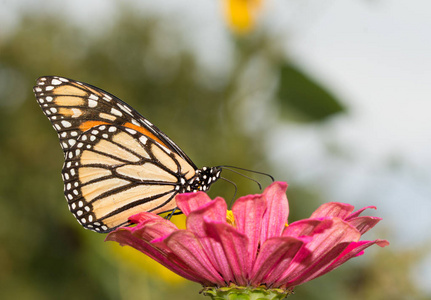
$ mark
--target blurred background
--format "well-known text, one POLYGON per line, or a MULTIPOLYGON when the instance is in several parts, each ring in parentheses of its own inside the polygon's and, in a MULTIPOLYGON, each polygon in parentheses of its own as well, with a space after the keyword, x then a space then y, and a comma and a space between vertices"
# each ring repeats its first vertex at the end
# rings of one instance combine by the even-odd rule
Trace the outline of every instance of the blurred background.
MULTIPOLYGON (((429 115, 431 108, 431 5, 429 1, 373 0, 258 0, 68 1, 2 0, 0 11, 0 299, 204 299, 197 284, 187 282, 153 263, 133 250, 104 241, 104 235, 84 230, 69 212, 63 194, 63 186, 60 174, 63 156, 54 131, 34 99, 32 88, 37 78, 44 75, 58 75, 89 83, 108 91, 130 104, 179 144, 198 166, 228 164, 266 172, 289 184, 290 222, 307 217, 322 203, 332 201, 352 203, 357 207, 376 205, 379 210, 367 212, 384 219, 365 239, 385 238, 391 242, 390 247, 368 249, 365 255, 351 261, 329 274, 298 287, 294 299, 431 299, 431 258, 429 229, 431 225, 431 123, 429 115)), ((240 195, 260 192, 254 184, 233 174, 224 174, 237 183, 240 195)), ((234 191, 227 183, 218 182, 208 194, 231 199, 234 191)), ((255 176, 266 187, 268 179, 255 176)))

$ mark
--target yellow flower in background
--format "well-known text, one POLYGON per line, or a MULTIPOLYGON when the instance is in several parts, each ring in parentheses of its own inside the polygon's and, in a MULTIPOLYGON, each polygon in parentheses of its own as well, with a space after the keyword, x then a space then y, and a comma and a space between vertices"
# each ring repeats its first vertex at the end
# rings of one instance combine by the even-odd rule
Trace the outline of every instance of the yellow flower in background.
POLYGON ((223 10, 228 24, 232 31, 239 34, 245 34, 250 32, 255 26, 258 15, 262 8, 262 0, 223 0, 223 10))

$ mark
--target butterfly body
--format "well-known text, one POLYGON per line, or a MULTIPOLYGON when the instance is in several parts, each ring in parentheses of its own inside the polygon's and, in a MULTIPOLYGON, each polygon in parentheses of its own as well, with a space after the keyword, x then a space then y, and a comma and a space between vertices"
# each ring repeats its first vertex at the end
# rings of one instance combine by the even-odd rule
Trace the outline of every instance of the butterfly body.
POLYGON ((211 184, 220 178, 221 168, 217 167, 198 169, 189 157, 166 135, 131 107, 116 97, 96 87, 69 79, 55 76, 45 76, 38 79, 34 90, 37 101, 57 132, 65 158, 62 173, 64 184, 64 191, 70 210, 81 225, 88 229, 102 233, 109 232, 120 226, 129 225, 128 217, 139 212, 146 211, 157 213, 171 211, 176 208, 174 196, 179 193, 208 190, 211 184))

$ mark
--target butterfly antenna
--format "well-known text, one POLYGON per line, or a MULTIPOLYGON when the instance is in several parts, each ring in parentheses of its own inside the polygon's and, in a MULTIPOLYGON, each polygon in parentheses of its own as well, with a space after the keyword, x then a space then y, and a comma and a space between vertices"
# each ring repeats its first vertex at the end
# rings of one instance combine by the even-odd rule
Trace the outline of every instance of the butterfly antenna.
POLYGON ((230 207, 232 206, 233 200, 234 200, 237 193, 238 187, 237 189, 237 185, 234 182, 222 177, 219 178, 233 185, 235 190, 233 197, 231 199, 229 206, 230 207))
POLYGON ((274 179, 271 175, 264 173, 260 172, 242 168, 231 166, 219 166, 219 168, 225 169, 237 174, 246 178, 254 182, 258 185, 259 189, 262 190, 262 186, 261 186, 260 182, 242 173, 235 170, 236 169, 237 169, 254 173, 259 174, 265 175, 271 178, 274 183, 274 179))
POLYGON ((235 172, 235 171, 231 169, 235 169, 244 171, 257 174, 263 175, 268 177, 274 182, 275 180, 273 176, 267 173, 257 171, 244 168, 234 166, 226 165, 222 165, 224 166, 219 166, 220 168, 224 168, 231 171, 248 178, 250 178, 239 172, 235 172))

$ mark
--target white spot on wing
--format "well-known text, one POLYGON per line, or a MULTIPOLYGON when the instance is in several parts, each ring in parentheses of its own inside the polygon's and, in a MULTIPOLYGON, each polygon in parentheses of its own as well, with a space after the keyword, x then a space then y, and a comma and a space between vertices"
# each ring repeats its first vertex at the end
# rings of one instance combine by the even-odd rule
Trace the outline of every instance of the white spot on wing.
POLYGON ((81 114, 82 116, 82 112, 81 110, 76 108, 72 108, 73 115, 71 116, 74 118, 76 118, 80 116, 81 114))
POLYGON ((72 126, 72 124, 68 121, 65 120, 61 121, 61 124, 65 127, 67 128, 72 126))
POLYGON ((129 128, 125 128, 125 130, 132 134, 136 134, 137 132, 134 130, 129 128))
POLYGON ((139 137, 140 142, 145 145, 148 139, 144 136, 140 136, 142 137, 139 137))
POLYGON ((117 116, 121 117, 122 115, 122 113, 118 110, 114 108, 112 108, 111 111, 111 113, 117 116))
POLYGON ((93 100, 89 99, 91 100, 88 100, 88 106, 91 108, 93 108, 97 106, 97 101, 93 100))

